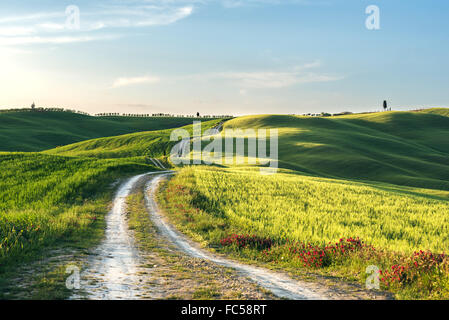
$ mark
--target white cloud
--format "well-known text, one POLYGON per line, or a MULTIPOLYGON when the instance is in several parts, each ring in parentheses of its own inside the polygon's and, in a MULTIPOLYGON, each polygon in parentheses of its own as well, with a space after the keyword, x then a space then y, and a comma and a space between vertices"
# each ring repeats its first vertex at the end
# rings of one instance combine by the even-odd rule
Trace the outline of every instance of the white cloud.
POLYGON ((37 27, 43 29, 47 31, 61 31, 65 29, 65 24, 59 23, 54 23, 50 22, 48 23, 42 23, 37 25, 37 27))
POLYGON ((10 26, 6 27, 0 27, 0 36, 26 36, 35 33, 35 29, 31 27, 19 26, 10 26))
POLYGON ((164 25, 174 23, 189 16, 193 13, 193 9, 194 10, 192 6, 188 6, 186 7, 178 8, 168 13, 161 14, 158 16, 141 21, 136 23, 135 26, 143 26, 160 25, 164 25))
POLYGON ((311 69, 320 67, 321 63, 317 61, 309 64, 294 66, 286 70, 278 71, 269 70, 257 71, 235 71, 212 73, 191 75, 188 78, 195 80, 203 80, 207 81, 214 80, 222 80, 229 81, 232 85, 239 86, 241 94, 245 94, 247 89, 270 89, 283 88, 301 84, 309 83, 328 82, 340 80, 344 78, 344 77, 338 75, 328 74, 310 70, 311 69))
POLYGON ((106 29, 133 28, 141 28, 162 25, 168 25, 189 17, 194 11, 193 5, 185 5, 191 2, 177 1, 154 1, 136 0, 131 3, 124 1, 118 1, 119 5, 111 5, 109 1, 103 1, 85 10, 80 6, 80 14, 81 22, 79 30, 67 30, 66 25, 67 16, 62 8, 60 12, 49 12, 29 13, 13 16, 0 16, 0 38, 0 45, 17 45, 50 43, 54 44, 97 40, 102 38, 97 35, 106 29))
POLYGON ((12 16, 0 17, 0 24, 10 23, 21 22, 46 19, 59 18, 64 17, 65 15, 63 11, 59 12, 44 12, 27 14, 15 16, 12 16))
POLYGON ((280 88, 287 87, 299 84, 318 82, 326 82, 339 80, 341 77, 329 75, 313 73, 309 72, 305 73, 296 71, 290 72, 229 72, 218 75, 223 78, 238 82, 239 86, 247 88, 280 88))
MULTIPOLYGON (((205 6, 209 4, 218 3, 227 8, 234 8, 244 6, 252 6, 294 4, 305 5, 315 4, 324 2, 317 0, 313 1, 309 0, 131 0, 117 0, 113 2, 109 0, 100 0, 80 8, 81 20, 81 27, 77 32, 88 33, 95 33, 110 28, 142 28, 160 25, 167 25, 175 23, 192 15, 196 6, 205 6)), ((0 16, 0 37, 10 37, 10 40, 0 39, 0 44, 18 45, 23 44, 46 43, 64 43, 96 40, 97 37, 73 36, 73 30, 66 30, 65 26, 66 14, 63 6, 59 11, 51 9, 47 12, 29 12, 13 16, 0 16), (33 38, 22 38, 28 36, 36 36, 33 38)))
POLYGON ((161 25, 169 25, 185 18, 191 15, 194 10, 193 6, 178 7, 172 8, 163 8, 151 6, 146 6, 142 7, 138 7, 131 9, 124 8, 120 9, 116 8, 114 10, 104 12, 102 19, 93 22, 83 23, 83 30, 97 30, 107 28, 147 27, 161 25))
POLYGON ((328 1, 308 0, 221 0, 222 5, 226 8, 236 8, 244 6, 251 6, 274 5, 287 5, 291 4, 302 5, 319 5, 328 4, 328 1))
POLYGON ((152 84, 160 82, 160 79, 157 77, 144 76, 140 77, 122 77, 115 80, 112 86, 112 88, 116 88, 134 85, 149 83, 152 84))
POLYGON ((88 42, 102 40, 107 40, 116 39, 119 37, 115 35, 105 35, 103 36, 69 36, 47 37, 34 36, 28 37, 0 37, 0 46, 30 45, 31 44, 63 44, 84 42, 88 42))

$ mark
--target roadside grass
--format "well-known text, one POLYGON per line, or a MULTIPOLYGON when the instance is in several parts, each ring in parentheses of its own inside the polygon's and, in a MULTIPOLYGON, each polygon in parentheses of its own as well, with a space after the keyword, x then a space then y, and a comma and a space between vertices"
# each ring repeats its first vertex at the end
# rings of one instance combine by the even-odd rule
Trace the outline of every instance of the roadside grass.
POLYGON ((154 167, 125 161, 111 160, 80 159, 29 153, 2 153, 0 157, 0 164, 3 169, 0 174, 0 282, 12 277, 16 266, 45 258, 45 254, 56 248, 86 249, 97 243, 103 237, 105 224, 104 217, 107 212, 114 189, 112 185, 117 179, 143 172, 154 171, 154 167))
POLYGON ((30 293, 27 299, 34 300, 64 300, 69 298, 74 292, 66 286, 66 281, 69 274, 66 273, 69 267, 77 266, 81 271, 82 263, 75 261, 71 261, 64 264, 59 264, 52 266, 50 266, 50 270, 46 272, 42 275, 37 276, 34 283, 27 287, 29 293, 30 293))
POLYGON ((382 288, 395 293, 397 298, 406 299, 449 299, 449 260, 436 255, 447 249, 449 241, 449 201, 434 198, 422 189, 417 189, 417 194, 408 194, 355 182, 280 173, 272 176, 261 176, 252 169, 222 169, 207 167, 192 167, 183 169, 162 187, 158 197, 158 201, 173 223, 184 233, 206 246, 241 259, 265 264, 270 267, 286 269, 299 274, 305 269, 324 275, 329 274, 364 283, 368 276, 365 269, 373 264, 384 274, 380 276, 382 288), (340 238, 345 242, 350 237, 362 239, 366 245, 340 252, 340 238), (242 246, 232 241, 230 245, 225 242, 237 234, 246 239, 255 238, 242 246), (419 250, 434 251, 432 258, 416 257, 412 253, 419 250), (318 259, 323 258, 326 262, 317 265, 315 260, 303 260, 301 253, 318 259), (398 265, 408 269, 398 274, 391 274, 398 271, 398 265), (263 239, 271 244, 265 248, 263 239), (414 265, 419 262, 419 268, 414 265))
POLYGON ((220 295, 215 287, 209 287, 207 288, 200 288, 196 290, 193 294, 193 299, 202 300, 211 300, 215 299, 220 296, 220 295))
POLYGON ((151 220, 145 204, 143 191, 140 187, 126 199, 128 228, 132 231, 141 255, 145 260, 144 266, 147 270, 142 273, 147 275, 149 282, 159 284, 162 277, 163 287, 155 286, 148 290, 159 293, 159 299, 177 300, 182 299, 207 300, 212 299, 247 299, 256 297, 260 299, 274 298, 272 294, 248 281, 237 278, 233 270, 216 266, 211 263, 205 263, 201 260, 185 256, 177 250, 161 236, 151 220), (256 289, 259 293, 255 293, 256 289))

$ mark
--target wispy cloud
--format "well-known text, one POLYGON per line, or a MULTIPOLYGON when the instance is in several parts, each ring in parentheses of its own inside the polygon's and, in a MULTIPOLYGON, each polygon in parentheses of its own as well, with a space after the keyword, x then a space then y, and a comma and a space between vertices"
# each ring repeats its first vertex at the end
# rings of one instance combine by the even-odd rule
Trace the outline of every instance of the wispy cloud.
POLYGON ((261 89, 266 88, 281 88, 301 84, 317 82, 328 82, 343 79, 339 76, 321 74, 310 72, 305 73, 293 71, 289 71, 285 72, 234 72, 224 73, 220 75, 222 78, 231 80, 239 84, 240 87, 261 89))
POLYGON ((236 8, 246 6, 251 6, 274 5, 288 5, 292 4, 301 5, 319 5, 328 4, 330 1, 310 0, 221 0, 222 5, 227 8, 236 8))
POLYGON ((76 35, 72 33, 87 33, 104 32, 108 30, 113 33, 119 28, 141 28, 173 24, 192 15, 195 11, 195 7, 218 3, 227 8, 235 8, 245 6, 296 4, 305 5, 320 3, 323 1, 299 0, 168 0, 117 0, 113 1, 107 0, 99 0, 98 2, 90 3, 80 7, 81 24, 78 30, 67 30, 65 23, 67 16, 63 7, 59 12, 50 7, 48 12, 26 12, 12 16, 0 16, 0 37, 8 37, 12 39, 0 39, 0 44, 15 45, 53 43, 64 43, 86 41, 92 41, 101 37, 89 35, 76 35))
POLYGON ((86 41, 91 41, 105 38, 105 36, 100 37, 98 33, 110 32, 108 37, 113 38, 112 34, 118 32, 125 28, 142 28, 154 26, 171 24, 188 17, 194 12, 194 6, 188 1, 158 1, 136 0, 131 2, 122 0, 113 3, 103 0, 98 3, 84 7, 80 6, 80 26, 75 30, 66 28, 66 22, 67 16, 64 10, 60 12, 46 12, 28 13, 12 16, 0 16, 0 45, 17 45, 51 43, 62 43, 86 41))
POLYGON ((171 7, 146 6, 136 6, 132 7, 122 6, 117 6, 113 7, 107 7, 102 11, 97 13, 93 12, 84 13, 83 17, 86 16, 88 20, 82 23, 82 30, 89 31, 111 28, 135 28, 168 25, 188 17, 193 13, 194 7, 192 6, 171 7))
POLYGON ((65 14, 62 10, 61 12, 45 12, 31 13, 21 15, 9 16, 0 17, 0 24, 11 23, 21 22, 32 21, 57 18, 60 18, 65 16, 65 14))
POLYGON ((102 40, 107 40, 116 39, 120 36, 116 35, 99 35, 95 36, 83 35, 78 36, 64 36, 42 37, 38 36, 26 37, 0 37, 0 46, 14 46, 19 45, 42 44, 63 44, 84 42, 88 42, 102 40))
POLYGON ((6 27, 0 27, 0 36, 23 36, 30 35, 35 33, 35 29, 31 27, 21 26, 8 26, 6 27))
POLYGON ((112 88, 117 88, 129 86, 133 85, 146 84, 152 84, 160 82, 160 79, 157 77, 146 76, 143 76, 139 77, 123 77, 116 79, 113 83, 112 88))
POLYGON ((191 79, 198 80, 220 80, 229 81, 231 85, 238 86, 243 93, 247 93, 246 89, 270 89, 283 88, 301 84, 310 83, 338 81, 344 78, 344 77, 340 75, 329 74, 314 70, 320 67, 321 63, 318 61, 310 63, 291 67, 285 70, 269 70, 247 71, 233 71, 193 75, 189 76, 191 79))

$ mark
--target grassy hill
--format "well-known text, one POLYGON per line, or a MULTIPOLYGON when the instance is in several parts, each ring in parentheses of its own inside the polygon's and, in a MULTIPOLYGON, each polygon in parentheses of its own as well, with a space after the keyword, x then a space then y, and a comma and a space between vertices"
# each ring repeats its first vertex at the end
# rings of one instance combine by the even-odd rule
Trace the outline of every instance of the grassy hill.
POLYGON ((449 190, 449 117, 438 114, 419 112, 384 112, 386 113, 363 114, 324 118, 276 115, 246 116, 227 121, 224 128, 279 128, 279 166, 315 175, 356 180, 368 180, 386 182, 400 185, 449 190))
POLYGON ((268 115, 240 117, 226 122, 223 128, 279 128, 279 162, 281 168, 276 175, 262 175, 256 167, 247 165, 223 167, 200 166, 183 168, 176 176, 164 184, 159 193, 160 206, 177 228, 203 245, 246 262, 251 261, 269 268, 282 269, 301 275, 310 272, 347 278, 365 284, 368 266, 375 266, 381 270, 380 287, 403 299, 449 299, 449 258, 441 253, 446 251, 449 238, 449 120, 444 109, 427 112, 390 112, 329 117, 311 117, 268 115))
MULTIPOLYGON (((135 133, 117 136, 102 138, 88 140, 73 144, 45 151, 44 153, 58 155, 76 157, 114 158, 129 158, 147 156, 159 158, 160 157, 169 156, 171 148, 176 142, 170 141, 171 129, 163 130, 135 133)), ((202 121, 202 131, 206 130, 215 126, 223 120, 202 121)), ((183 127, 191 133, 193 125, 191 124, 183 127)))
MULTIPOLYGON (((142 132, 88 140, 42 152, 0 152, 0 209, 2 213, 0 217, 0 287, 5 270, 9 271, 17 263, 36 258, 44 248, 63 243, 67 245, 83 246, 100 239, 104 230, 103 221, 113 190, 110 184, 120 178, 126 178, 135 174, 160 170, 144 157, 148 156, 161 158, 169 153, 172 145, 177 142, 170 141, 171 128, 157 131, 142 132)), ((81 119, 92 121, 89 125, 93 129, 100 123, 108 125, 97 130, 103 134, 109 130, 124 130, 125 126, 120 127, 120 123, 130 125, 134 122, 139 129, 143 129, 152 123, 155 127, 175 125, 185 122, 191 124, 183 128, 192 131, 192 119, 161 118, 153 119, 112 118, 108 119, 87 117, 82 115, 61 112, 41 116, 47 123, 56 122, 52 130, 61 129, 58 134, 64 135, 63 125, 55 119, 65 118, 67 124, 75 118, 79 120, 77 125, 73 123, 70 131, 81 130, 78 126, 86 125, 81 119)), ((23 131, 23 137, 41 129, 36 118, 29 122, 30 130, 23 131)), ((213 120, 202 123, 203 130, 213 127, 222 120, 213 120)), ((8 142, 12 145, 19 145, 25 141, 11 135, 8 142)), ((36 115, 28 111, 27 115, 30 119, 36 115)), ((8 119, 18 119, 9 114, 8 119)), ((22 128, 26 121, 21 118, 22 128)))
POLYGON ((103 137, 121 135, 135 132, 159 130, 184 126, 192 123, 193 118, 174 118, 154 117, 150 118, 128 117, 96 117, 68 112, 10 112, 0 113, 0 151, 24 151, 29 152, 40 151, 86 140, 103 137))
POLYGON ((449 108, 429 108, 431 109, 427 109, 419 110, 419 112, 429 113, 434 114, 438 114, 444 116, 449 116, 449 108))
MULTIPOLYGON (((360 237, 377 247, 377 253, 356 251, 356 255, 333 256, 320 270, 358 279, 363 283, 367 263, 391 270, 391 266, 409 263, 408 253, 417 249, 441 251, 446 248, 449 237, 447 214, 449 194, 449 118, 447 109, 431 109, 418 112, 389 112, 328 117, 311 117, 276 115, 246 116, 227 121, 223 128, 279 128, 279 175, 261 176, 257 168, 244 166, 230 168, 204 167, 189 167, 183 169, 161 189, 160 202, 178 227, 192 237, 239 258, 279 264, 296 271, 303 266, 292 252, 289 240, 320 245, 346 237, 360 237), (248 233, 274 241, 272 257, 257 248, 220 248, 223 239, 230 234, 244 234, 248 233)), ((192 130, 192 118, 99 118, 60 112, 41 114, 28 112, 21 114, 0 114, 1 148, 33 150, 50 149, 37 153, 0 152, 0 210, 5 213, 0 216, 0 281, 2 268, 50 245, 65 242, 74 244, 94 237, 101 238, 104 215, 113 190, 107 187, 116 179, 137 173, 158 170, 144 161, 145 157, 160 158, 167 156, 175 142, 170 141, 171 126, 192 130), (100 137, 88 139, 96 133, 100 137)), ((423 286, 436 298, 449 296, 448 276, 444 272, 443 276, 431 274, 412 282, 405 297, 423 297, 423 286)), ((202 130, 216 126, 221 120, 202 122, 202 130)))

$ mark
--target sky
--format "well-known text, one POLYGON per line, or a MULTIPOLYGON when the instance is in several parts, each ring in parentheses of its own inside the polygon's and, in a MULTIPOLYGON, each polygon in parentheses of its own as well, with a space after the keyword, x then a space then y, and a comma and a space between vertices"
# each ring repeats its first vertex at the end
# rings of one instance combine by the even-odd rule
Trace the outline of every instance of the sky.
POLYGON ((38 107, 57 107, 81 110, 92 114, 106 112, 132 113, 211 114, 294 114, 349 111, 356 112, 380 110, 385 99, 394 110, 407 110, 428 107, 449 106, 449 0, 142 0, 22 0, 0 2, 0 109, 29 107, 34 101, 38 107), (366 11, 369 6, 376 6, 379 11, 366 11))

